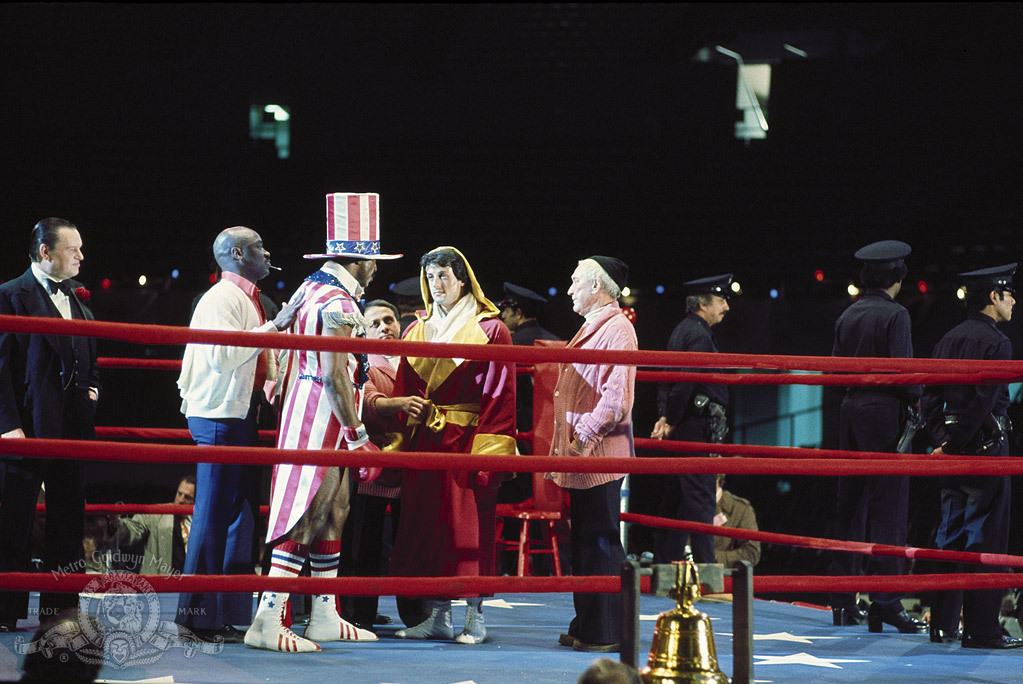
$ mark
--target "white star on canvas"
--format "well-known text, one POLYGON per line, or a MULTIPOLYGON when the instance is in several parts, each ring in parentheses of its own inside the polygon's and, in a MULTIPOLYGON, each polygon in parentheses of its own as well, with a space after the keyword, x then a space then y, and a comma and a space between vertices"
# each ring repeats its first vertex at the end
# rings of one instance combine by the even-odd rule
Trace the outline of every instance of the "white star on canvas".
MULTIPOLYGON (((531 606, 542 606, 543 604, 539 603, 517 602, 509 602, 503 599, 484 599, 483 604, 484 607, 511 609, 516 607, 531 606)), ((465 600, 454 600, 451 605, 454 607, 467 605, 465 600)), ((454 684, 466 684, 460 682, 454 684)))
MULTIPOLYGON (((753 641, 760 641, 773 640, 797 643, 813 644, 812 640, 831 639, 838 639, 842 637, 822 636, 801 636, 793 635, 787 632, 778 632, 769 634, 754 634, 753 641)), ((721 632, 721 636, 734 636, 734 634, 721 632)))
POLYGON ((834 663, 860 663, 871 662, 867 660, 848 659, 820 658, 804 652, 786 656, 754 655, 758 660, 755 665, 804 665, 837 669, 843 669, 834 663))

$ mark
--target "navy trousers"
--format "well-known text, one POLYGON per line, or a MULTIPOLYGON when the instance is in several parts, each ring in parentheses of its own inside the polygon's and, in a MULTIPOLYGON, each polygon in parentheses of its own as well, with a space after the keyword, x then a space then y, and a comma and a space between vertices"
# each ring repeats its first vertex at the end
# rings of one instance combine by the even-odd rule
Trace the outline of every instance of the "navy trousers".
MULTIPOLYGON (((906 476, 849 476, 839 478, 836 509, 836 539, 902 546, 907 541, 909 482, 906 476)), ((901 434, 903 403, 899 398, 874 392, 859 391, 847 395, 842 403, 840 415, 840 448, 846 450, 894 452, 901 434)), ((834 576, 863 574, 869 566, 869 574, 890 575, 904 574, 905 559, 890 557, 865 557, 858 553, 833 552, 828 574, 834 576)), ((871 601, 881 605, 882 609, 900 611, 903 593, 871 592, 871 601)), ((830 603, 833 608, 853 608, 855 595, 851 593, 831 594, 830 603)))
MULTIPOLYGON (((1010 515, 1011 483, 1009 476, 946 478, 941 479, 941 509, 942 517, 936 536, 936 545, 938 549, 983 553, 1002 554, 1007 553, 1010 515)), ((1003 589, 983 590, 949 590, 935 594, 931 625, 952 633, 958 628, 961 609, 964 632, 978 638, 997 637, 1001 632, 999 618, 1003 589)), ((967 564, 959 564, 948 572, 999 572, 1005 568, 967 564)), ((1007 455, 1008 449, 1004 443, 1001 455, 1007 455)))
MULTIPOLYGON (((590 489, 569 489, 571 512, 571 549, 573 575, 620 575, 625 556, 619 535, 621 487, 623 480, 619 479, 590 489)), ((620 593, 575 593, 573 598, 576 614, 568 633, 585 643, 594 644, 619 643, 620 625, 620 593)))
MULTIPOLYGON (((233 464, 197 464, 195 506, 183 574, 251 574, 253 570, 253 537, 258 506, 260 472, 258 467, 233 464)), ((176 622, 184 627, 196 629, 218 629, 226 625, 249 625, 252 618, 252 598, 250 592, 236 593, 197 593, 180 595, 176 622)), ((256 417, 254 408, 245 419, 222 419, 188 418, 189 430, 199 446, 249 446, 255 444, 257 437, 256 417)))
MULTIPOLYGON (((659 511, 661 517, 708 524, 712 524, 716 511, 716 474, 687 473, 665 475, 666 484, 659 511)), ((686 543, 690 545, 696 563, 715 563, 714 536, 678 530, 657 529, 654 534, 655 563, 664 564, 684 559, 684 551, 686 543)), ((710 442, 709 420, 704 416, 685 418, 676 427, 670 439, 682 441, 710 442)), ((709 454, 689 454, 694 457, 709 454)))

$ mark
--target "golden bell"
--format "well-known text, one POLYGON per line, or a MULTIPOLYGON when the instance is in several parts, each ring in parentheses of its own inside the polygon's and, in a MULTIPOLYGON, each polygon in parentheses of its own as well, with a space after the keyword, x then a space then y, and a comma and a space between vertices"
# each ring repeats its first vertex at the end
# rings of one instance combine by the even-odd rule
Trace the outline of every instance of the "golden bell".
POLYGON ((657 621, 647 666, 640 671, 640 680, 646 684, 680 684, 684 683, 719 684, 728 684, 729 679, 718 667, 713 635, 709 617, 695 608, 694 603, 701 595, 697 569, 692 561, 676 562, 676 584, 669 594, 678 604, 674 609, 660 614, 657 621))

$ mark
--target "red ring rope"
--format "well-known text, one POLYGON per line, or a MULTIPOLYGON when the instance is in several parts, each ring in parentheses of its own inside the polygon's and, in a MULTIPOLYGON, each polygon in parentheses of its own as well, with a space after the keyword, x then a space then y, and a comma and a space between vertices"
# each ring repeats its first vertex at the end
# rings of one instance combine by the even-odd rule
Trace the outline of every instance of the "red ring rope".
MULTIPOLYGON (((92 440, 0 439, 0 455, 78 460, 156 463, 238 463, 254 465, 273 465, 282 461, 330 466, 377 466, 423 470, 480 470, 481 462, 490 471, 527 472, 610 472, 660 474, 675 472, 745 474, 866 475, 874 474, 905 475, 1007 475, 1023 473, 1023 458, 991 457, 921 460, 902 459, 900 454, 882 454, 888 459, 830 460, 816 458, 748 459, 703 457, 671 458, 586 458, 510 455, 487 455, 482 462, 479 455, 432 452, 353 452, 326 450, 289 450, 286 456, 273 447, 215 447, 184 445, 146 445, 92 440)), ((765 449, 743 445, 714 445, 673 442, 678 445, 696 445, 723 451, 722 446, 765 449)))
POLYGON ((684 521, 631 513, 621 513, 621 521, 653 527, 686 530, 704 534, 809 548, 854 552, 870 555, 969 563, 994 566, 1023 568, 1023 557, 1014 555, 952 551, 846 541, 731 528, 690 521, 684 521))
MULTIPOLYGON (((929 372, 933 373, 996 372, 1023 379, 1023 361, 956 360, 952 365, 945 359, 863 358, 627 350, 567 349, 491 344, 483 345, 398 341, 311 335, 269 334, 273 348, 386 354, 436 358, 456 357, 474 360, 530 363, 559 362, 667 367, 740 368, 865 373, 929 372)), ((147 344, 185 344, 189 342, 263 348, 268 346, 268 333, 195 330, 185 327, 0 315, 0 330, 18 333, 69 334, 147 344)))
MULTIPOLYGON (((157 593, 200 592, 254 592, 266 590, 301 594, 336 594, 356 596, 448 596, 457 598, 479 594, 535 593, 617 593, 620 589, 620 578, 616 576, 510 577, 475 576, 415 578, 411 577, 378 577, 298 578, 251 575, 172 575, 131 575, 145 578, 157 593)), ((868 591, 911 592, 957 589, 1005 589, 1019 587, 1020 579, 1015 573, 967 573, 962 574, 846 576, 753 576, 754 591, 758 593, 798 592, 802 593, 868 591)), ((104 575, 15 572, 0 574, 0 589, 14 591, 39 591, 61 593, 79 593, 92 581, 111 583, 117 581, 117 574, 104 575)), ((649 592, 649 578, 641 578, 641 588, 649 592)), ((724 593, 731 591, 731 578, 725 577, 724 593)))

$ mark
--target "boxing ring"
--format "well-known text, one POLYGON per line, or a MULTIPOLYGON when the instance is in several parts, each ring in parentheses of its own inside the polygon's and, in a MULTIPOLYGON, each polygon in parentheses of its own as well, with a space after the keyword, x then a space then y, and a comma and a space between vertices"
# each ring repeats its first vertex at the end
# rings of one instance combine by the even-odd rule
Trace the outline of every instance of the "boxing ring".
MULTIPOLYGON (((634 573, 624 583, 620 577, 385 577, 273 578, 256 575, 202 576, 133 576, 135 590, 154 614, 151 641, 164 649, 151 663, 106 661, 100 679, 188 682, 309 681, 317 677, 337 677, 341 665, 346 681, 375 683, 554 682, 572 682, 597 655, 558 647, 557 637, 573 616, 571 592, 623 592, 630 598, 623 610, 636 633, 623 633, 622 659, 644 665, 656 615, 675 606, 670 598, 649 594, 649 582, 634 573), (380 641, 366 644, 328 643, 320 654, 278 654, 229 643, 217 649, 161 641, 163 623, 172 621, 178 591, 257 592, 264 589, 309 594, 416 596, 494 594, 486 603, 490 641, 474 647, 387 638, 401 625, 379 629, 380 641)), ((929 642, 927 635, 869 634, 864 627, 832 627, 830 613, 811 606, 758 601, 741 604, 743 590, 724 577, 722 589, 739 597, 740 604, 714 603, 712 596, 698 606, 712 619, 721 669, 739 681, 798 682, 813 677, 828 681, 861 681, 883 677, 894 682, 1005 681, 1023 677, 1023 658, 1019 652, 970 650, 929 642), (732 616, 747 610, 752 622, 743 625, 732 616)), ((531 364, 614 362, 642 367, 728 369, 734 372, 638 371, 638 381, 689 380, 733 384, 897 385, 1023 382, 1023 362, 944 361, 927 359, 871 359, 637 351, 606 352, 552 348, 418 343, 283 335, 273 337, 274 347, 506 361, 531 364)), ((487 470, 518 472, 615 472, 663 474, 683 469, 698 473, 816 475, 1014 475, 1023 473, 1023 459, 1011 457, 943 456, 664 441, 636 438, 636 448, 666 452, 659 457, 586 459, 526 455, 486 456, 487 470), (741 458, 678 457, 671 454, 710 452, 741 458)), ((97 441, 43 440, 0 440, 0 456, 95 460, 134 463, 241 463, 270 466, 281 461, 326 465, 458 470, 479 469, 480 457, 471 454, 290 450, 262 447, 218 447, 114 441, 108 438, 188 440, 187 429, 97 427, 97 441)), ((752 595, 783 592, 862 591, 932 591, 946 589, 1013 588, 1023 584, 1015 574, 995 571, 958 574, 835 577, 765 575, 752 577, 752 595)), ((259 334, 195 330, 179 327, 0 316, 0 329, 17 333, 72 334, 150 345, 194 342, 264 347, 268 337, 259 334)), ((810 548, 976 564, 981 567, 1023 569, 1023 557, 856 543, 762 531, 755 532, 625 513, 622 521, 810 548)), ((125 590, 124 576, 57 572, 0 574, 0 589, 81 593, 88 598, 125 590)), ((15 679, 29 631, 0 635, 0 679, 15 679)), ((114 512, 187 513, 191 507, 127 504, 88 506, 87 513, 114 512)), ((178 368, 175 360, 103 359, 100 367, 158 370, 178 368)))

